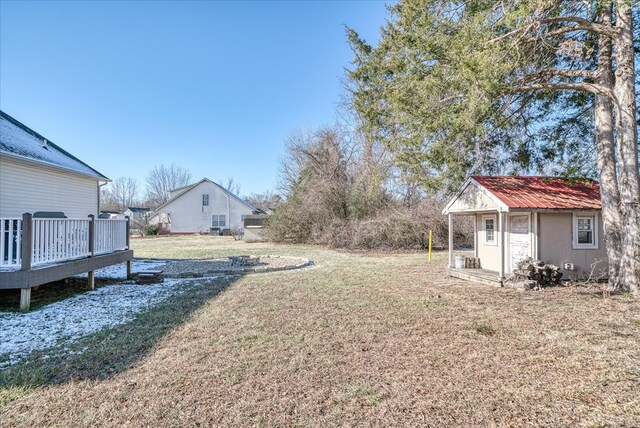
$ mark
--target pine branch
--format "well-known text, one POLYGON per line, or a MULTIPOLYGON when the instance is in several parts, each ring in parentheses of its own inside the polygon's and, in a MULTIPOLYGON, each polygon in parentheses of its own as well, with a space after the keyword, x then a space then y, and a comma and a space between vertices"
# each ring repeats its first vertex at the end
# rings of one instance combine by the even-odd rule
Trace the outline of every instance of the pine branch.
POLYGON ((529 83, 543 78, 549 78, 558 76, 565 77, 575 77, 589 79, 595 79, 598 75, 596 71, 590 70, 575 70, 561 69, 555 70, 546 70, 533 73, 529 74, 525 76, 516 83, 521 84, 529 83))
POLYGON ((594 94, 609 97, 617 106, 617 99, 611 89, 601 85, 594 84, 594 83, 581 82, 579 83, 541 83, 522 86, 511 89, 511 92, 515 93, 542 90, 576 90, 589 92, 594 94))
POLYGON ((583 18, 572 16, 567 17, 560 17, 546 18, 534 21, 524 26, 515 29, 489 41, 493 43, 524 33, 526 34, 533 30, 538 30, 542 25, 556 23, 575 23, 575 25, 554 30, 541 35, 538 37, 520 38, 518 41, 531 42, 547 36, 552 36, 574 31, 588 31, 599 34, 603 34, 611 36, 615 34, 614 28, 610 26, 591 22, 583 18))

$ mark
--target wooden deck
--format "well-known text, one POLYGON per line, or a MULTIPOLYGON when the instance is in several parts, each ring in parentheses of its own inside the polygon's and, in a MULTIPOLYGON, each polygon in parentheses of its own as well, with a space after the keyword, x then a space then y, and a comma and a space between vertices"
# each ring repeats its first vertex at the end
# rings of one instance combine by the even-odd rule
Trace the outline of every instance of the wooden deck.
POLYGON ((503 281, 499 279, 499 272, 485 269, 462 269, 448 268, 447 271, 450 276, 458 278, 465 280, 499 287, 503 285, 503 281))

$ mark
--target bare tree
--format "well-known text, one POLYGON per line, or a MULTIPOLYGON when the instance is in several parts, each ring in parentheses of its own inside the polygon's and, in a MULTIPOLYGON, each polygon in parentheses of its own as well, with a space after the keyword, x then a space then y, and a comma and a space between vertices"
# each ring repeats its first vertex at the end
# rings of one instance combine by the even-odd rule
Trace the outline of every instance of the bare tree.
POLYGON ((125 210, 128 207, 137 205, 139 201, 138 195, 139 191, 139 184, 134 178, 128 177, 119 177, 102 189, 101 196, 101 210, 113 210, 121 212, 125 210))
POLYGON ((271 191, 267 190, 266 192, 258 194, 254 194, 248 195, 243 197, 243 199, 253 206, 266 212, 272 211, 279 205, 284 201, 281 196, 271 191))
POLYGON ((170 192, 173 189, 188 185, 191 180, 191 171, 173 164, 167 167, 163 164, 153 168, 146 177, 148 200, 154 206, 158 206, 164 204, 169 200, 170 192))
POLYGON ((220 180, 219 183, 228 190, 233 193, 237 195, 239 195, 241 190, 240 184, 236 181, 234 177, 228 177, 226 181, 220 180))

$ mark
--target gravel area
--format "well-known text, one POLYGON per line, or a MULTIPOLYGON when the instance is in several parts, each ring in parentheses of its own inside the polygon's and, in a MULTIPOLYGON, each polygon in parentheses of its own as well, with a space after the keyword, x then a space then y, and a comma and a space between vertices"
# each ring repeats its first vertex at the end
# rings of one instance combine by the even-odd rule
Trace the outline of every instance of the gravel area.
POLYGON ((252 266, 235 266, 231 264, 227 258, 200 260, 170 261, 162 268, 163 276, 171 278, 199 277, 217 274, 226 274, 276 271, 302 268, 311 265, 311 261, 304 258, 281 256, 269 256, 260 256, 260 261, 256 264, 252 266))

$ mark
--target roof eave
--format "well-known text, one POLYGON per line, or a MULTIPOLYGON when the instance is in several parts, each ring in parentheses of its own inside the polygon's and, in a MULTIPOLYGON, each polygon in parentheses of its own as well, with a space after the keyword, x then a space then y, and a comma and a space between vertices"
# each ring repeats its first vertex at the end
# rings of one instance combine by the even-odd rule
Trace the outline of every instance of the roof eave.
POLYGON ((10 158, 17 159, 24 162, 39 165, 44 165, 49 167, 55 169, 61 170, 65 172, 86 177, 94 178, 95 180, 110 182, 113 181, 109 178, 96 171, 96 174, 84 173, 75 169, 66 167, 53 163, 29 157, 3 151, 0 151, 0 156, 10 158))
POLYGON ((498 206, 496 210, 491 209, 490 211, 507 212, 509 211, 509 206, 487 189, 471 176, 463 183, 460 189, 456 194, 443 209, 442 214, 446 215, 450 213, 456 213, 450 210, 450 209, 454 202, 459 198, 469 185, 473 184, 475 186, 484 194, 496 203, 498 206))

